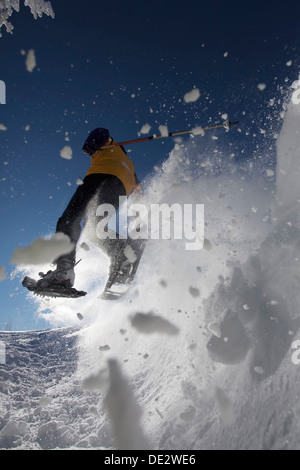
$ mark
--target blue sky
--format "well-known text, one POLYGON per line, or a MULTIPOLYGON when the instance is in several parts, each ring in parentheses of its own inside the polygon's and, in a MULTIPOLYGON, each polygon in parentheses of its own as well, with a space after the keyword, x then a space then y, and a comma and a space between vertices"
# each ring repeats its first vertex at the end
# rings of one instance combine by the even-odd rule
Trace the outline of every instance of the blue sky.
MULTIPOLYGON (((34 306, 29 302, 18 278, 9 279, 15 267, 9 263, 14 248, 27 245, 38 237, 54 232, 56 223, 76 188, 76 179, 84 176, 89 166, 89 158, 81 152, 82 143, 91 129, 101 126, 108 128, 118 141, 135 138, 143 125, 148 122, 152 127, 150 133, 158 133, 158 125, 167 125, 170 132, 222 121, 221 114, 227 113, 232 120, 240 120, 241 132, 223 133, 224 155, 234 152, 237 160, 251 159, 259 163, 262 154, 272 168, 275 163, 275 144, 267 143, 260 129, 274 133, 280 130, 280 106, 267 107, 272 98, 280 99, 281 91, 299 77, 299 55, 300 1, 220 1, 210 2, 188 1, 141 2, 136 0, 102 2, 91 0, 82 2, 51 0, 56 19, 44 17, 35 21, 27 7, 22 6, 20 13, 14 13, 11 20, 15 28, 12 36, 3 29, 0 41, 0 80, 5 80, 7 93, 6 104, 0 106, 0 123, 8 129, 0 132, 0 153, 1 229, 0 264, 5 266, 7 279, 0 283, 0 329, 5 329, 8 322, 14 330, 38 329, 50 326, 36 319, 34 306), (31 73, 26 70, 25 57, 20 51, 35 50, 37 66, 31 73), (185 103, 182 96, 194 87, 199 88, 201 96, 195 103, 185 103), (69 144, 74 152, 71 160, 60 158, 60 149, 69 144), (256 87, 260 82, 267 85, 263 92, 256 87)), ((170 140, 151 142, 128 147, 140 178, 144 178, 166 159, 174 143, 170 140)))

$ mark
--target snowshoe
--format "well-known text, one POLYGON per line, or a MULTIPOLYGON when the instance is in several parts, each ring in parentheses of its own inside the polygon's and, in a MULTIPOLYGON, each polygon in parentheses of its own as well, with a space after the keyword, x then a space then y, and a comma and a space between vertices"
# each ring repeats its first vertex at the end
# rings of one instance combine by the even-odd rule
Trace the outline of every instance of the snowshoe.
POLYGON ((26 276, 22 282, 22 285, 35 294, 44 297, 50 297, 57 298, 55 297, 74 298, 85 296, 87 293, 84 291, 79 291, 71 286, 70 280, 64 283, 62 282, 44 284, 31 278, 26 276))
POLYGON ((109 276, 105 287, 100 297, 101 299, 110 300, 115 300, 120 298, 124 296, 130 288, 132 283, 134 279, 146 245, 146 241, 142 241, 144 242, 139 246, 138 251, 134 251, 136 256, 134 260, 130 260, 124 256, 116 260, 111 264, 109 276))

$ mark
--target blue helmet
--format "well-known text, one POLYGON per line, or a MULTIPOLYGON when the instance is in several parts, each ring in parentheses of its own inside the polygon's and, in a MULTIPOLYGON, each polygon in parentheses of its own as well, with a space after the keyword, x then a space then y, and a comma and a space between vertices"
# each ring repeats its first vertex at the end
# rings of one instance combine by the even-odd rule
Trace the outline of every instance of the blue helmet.
POLYGON ((85 141, 83 146, 82 148, 83 152, 89 155, 92 155, 103 146, 105 145, 109 138, 110 137, 109 130, 108 130, 104 128, 97 128, 92 131, 91 131, 89 135, 85 141))

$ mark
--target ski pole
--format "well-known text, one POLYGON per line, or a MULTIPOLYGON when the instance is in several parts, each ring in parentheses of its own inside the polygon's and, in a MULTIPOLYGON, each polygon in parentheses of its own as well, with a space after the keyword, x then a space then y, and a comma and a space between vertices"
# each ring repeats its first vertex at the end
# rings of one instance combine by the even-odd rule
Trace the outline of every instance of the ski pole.
MULTIPOLYGON (((171 137, 190 133, 194 132, 191 130, 185 130, 187 131, 173 132, 172 132, 167 135, 153 135, 148 137, 130 140, 117 143, 106 146, 105 148, 117 146, 122 146, 131 144, 136 143, 149 141, 154 140, 171 137)), ((233 122, 232 123, 229 119, 222 124, 209 126, 201 128, 204 131, 223 127, 227 130, 228 130, 232 127, 231 126, 239 124, 239 121, 233 122)))

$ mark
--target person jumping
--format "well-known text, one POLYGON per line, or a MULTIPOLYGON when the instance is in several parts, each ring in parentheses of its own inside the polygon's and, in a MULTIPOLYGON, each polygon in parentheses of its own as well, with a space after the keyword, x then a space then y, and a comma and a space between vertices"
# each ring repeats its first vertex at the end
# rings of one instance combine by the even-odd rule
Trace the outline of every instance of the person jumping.
POLYGON ((111 204, 117 212, 119 205, 119 196, 129 196, 135 190, 142 191, 140 184, 135 172, 135 167, 122 146, 117 145, 106 128, 95 128, 85 140, 82 151, 91 156, 91 164, 81 185, 77 189, 56 225, 56 232, 61 232, 67 235, 75 246, 72 252, 61 256, 53 261, 56 269, 45 274, 40 273, 41 278, 35 283, 38 289, 61 287, 72 288, 75 280, 74 268, 76 264, 76 246, 82 230, 81 223, 86 219, 92 223, 94 235, 93 242, 97 243, 100 248, 105 251, 110 258, 111 262, 109 275, 124 263, 128 262, 124 254, 124 249, 128 241, 119 238, 118 236, 114 239, 97 240, 95 224, 97 220, 95 208, 102 204, 111 204))

